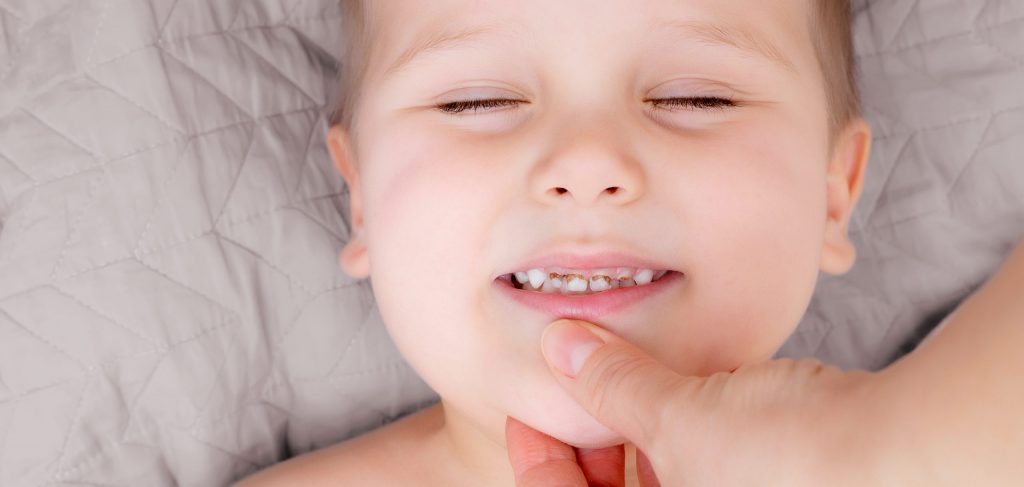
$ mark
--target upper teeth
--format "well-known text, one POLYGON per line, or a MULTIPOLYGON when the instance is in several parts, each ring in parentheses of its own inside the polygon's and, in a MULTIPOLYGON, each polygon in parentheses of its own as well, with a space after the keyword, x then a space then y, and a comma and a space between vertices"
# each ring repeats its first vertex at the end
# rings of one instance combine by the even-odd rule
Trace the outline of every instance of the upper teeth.
POLYGON ((538 268, 513 273, 514 283, 521 285, 523 289, 532 290, 539 290, 546 293, 579 294, 599 292, 620 287, 628 287, 648 284, 660 278, 666 274, 667 270, 660 270, 628 268, 619 267, 614 269, 601 269, 590 271, 583 271, 564 268, 538 268))

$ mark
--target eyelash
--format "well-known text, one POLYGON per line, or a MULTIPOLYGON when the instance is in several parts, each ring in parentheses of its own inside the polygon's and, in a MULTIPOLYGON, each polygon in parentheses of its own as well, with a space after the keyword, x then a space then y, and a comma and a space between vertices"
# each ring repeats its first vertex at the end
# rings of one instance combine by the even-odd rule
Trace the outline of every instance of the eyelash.
MULTIPOLYGON (((655 105, 666 105, 682 106, 705 111, 722 110, 739 106, 730 99, 707 96, 700 97, 683 97, 656 99, 649 99, 644 101, 653 101, 655 105)), ((481 100, 473 100, 457 101, 438 105, 434 107, 442 112, 450 114, 460 114, 470 109, 475 113, 481 108, 490 108, 500 106, 517 105, 524 103, 520 100, 506 99, 483 99, 481 100)))

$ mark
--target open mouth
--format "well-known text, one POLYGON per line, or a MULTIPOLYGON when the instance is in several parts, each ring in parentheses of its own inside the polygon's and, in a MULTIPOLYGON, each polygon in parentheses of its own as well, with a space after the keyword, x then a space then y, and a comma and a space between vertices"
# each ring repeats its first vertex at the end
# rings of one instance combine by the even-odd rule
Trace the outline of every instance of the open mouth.
POLYGON ((586 271, 561 268, 543 268, 501 275, 493 281, 500 292, 519 304, 541 311, 551 318, 567 318, 594 321, 627 308, 664 291, 685 280, 685 275, 678 271, 630 268, 598 269, 586 271))
POLYGON ((616 289, 650 285, 673 271, 622 267, 612 269, 575 270, 564 268, 540 268, 506 274, 498 277, 509 282, 516 289, 550 294, 571 295, 587 295, 605 292, 616 289))

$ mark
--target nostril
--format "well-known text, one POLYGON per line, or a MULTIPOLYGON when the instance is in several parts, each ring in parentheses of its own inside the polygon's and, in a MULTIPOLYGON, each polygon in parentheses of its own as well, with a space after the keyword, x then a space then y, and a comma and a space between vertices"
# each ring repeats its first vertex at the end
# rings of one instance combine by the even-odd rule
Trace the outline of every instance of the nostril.
POLYGON ((560 195, 565 193, 568 192, 565 188, 558 187, 554 189, 556 190, 556 192, 560 195))
POLYGON ((608 193, 614 195, 619 189, 619 187, 608 187, 606 191, 610 192, 608 193))

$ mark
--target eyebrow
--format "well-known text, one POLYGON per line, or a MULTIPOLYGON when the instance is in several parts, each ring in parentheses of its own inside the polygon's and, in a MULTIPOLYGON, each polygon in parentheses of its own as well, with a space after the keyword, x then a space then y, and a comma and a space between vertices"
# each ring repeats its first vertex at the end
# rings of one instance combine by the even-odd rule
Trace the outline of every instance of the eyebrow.
POLYGON ((768 38, 755 31, 737 26, 727 26, 701 21, 669 21, 660 24, 658 27, 676 31, 679 35, 710 44, 725 45, 745 52, 752 55, 765 58, 787 70, 796 73, 797 69, 794 63, 784 55, 782 51, 768 38))
MULTIPOLYGON (((797 72, 795 65, 767 38, 754 31, 735 26, 724 26, 704 21, 682 20, 660 22, 655 28, 668 30, 681 37, 714 45, 726 46, 755 56, 764 58, 793 73, 797 72)), ((459 48, 477 42, 483 36, 495 33, 495 27, 489 25, 456 30, 441 31, 418 41, 403 52, 384 73, 384 78, 387 79, 410 64, 417 58, 427 53, 459 48)))
POLYGON ((408 65, 415 59, 425 53, 457 48, 475 42, 481 37, 495 32, 494 26, 479 26, 463 29, 438 32, 415 43, 403 52, 384 73, 384 78, 387 79, 408 65))

